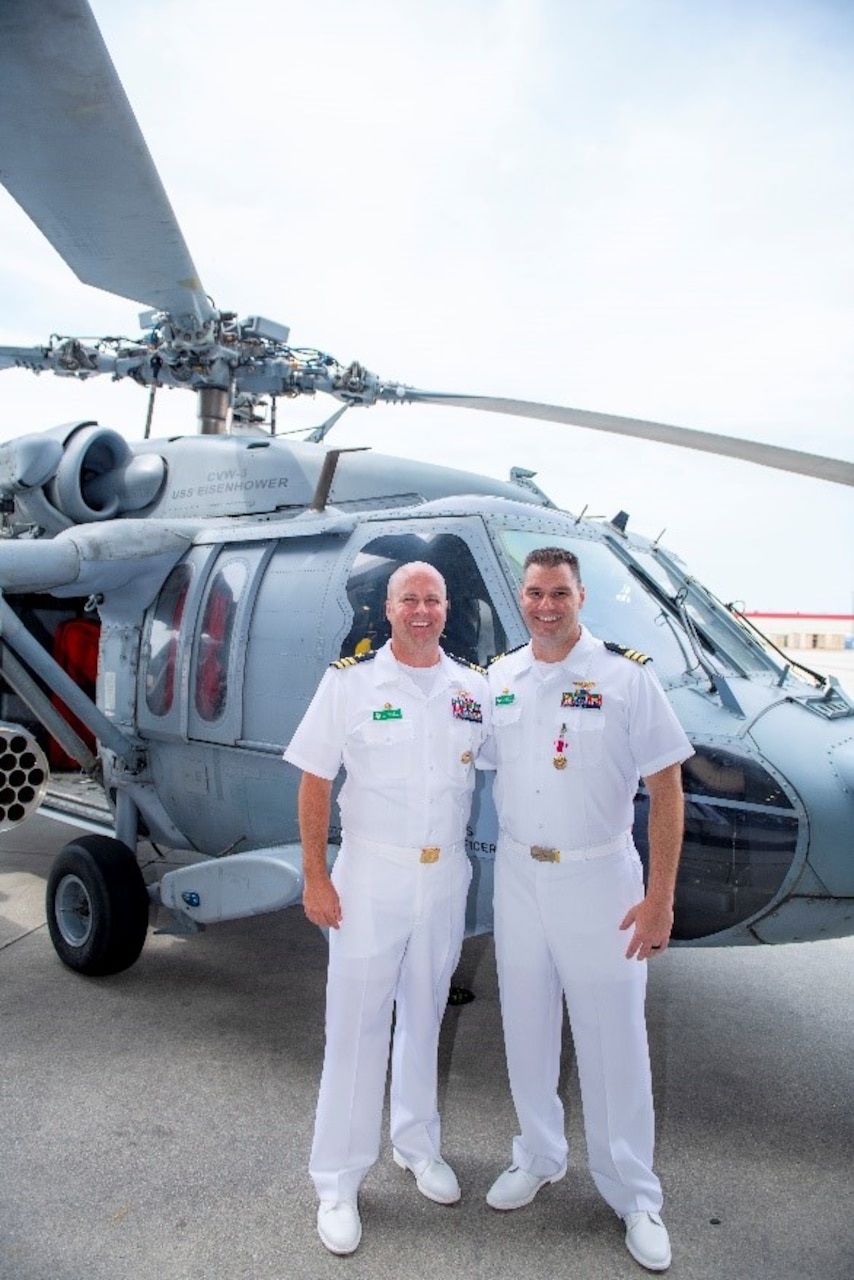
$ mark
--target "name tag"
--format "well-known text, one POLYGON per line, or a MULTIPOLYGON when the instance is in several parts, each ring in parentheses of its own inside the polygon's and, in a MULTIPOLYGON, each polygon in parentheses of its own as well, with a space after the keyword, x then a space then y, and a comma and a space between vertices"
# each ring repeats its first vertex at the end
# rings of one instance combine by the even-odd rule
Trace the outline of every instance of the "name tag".
POLYGON ((402 719, 402 709, 398 708, 388 708, 380 710, 373 711, 373 720, 377 721, 398 720, 402 719))
POLYGON ((495 706, 511 705, 515 700, 515 694, 511 693, 506 693, 496 696, 495 701, 495 706))

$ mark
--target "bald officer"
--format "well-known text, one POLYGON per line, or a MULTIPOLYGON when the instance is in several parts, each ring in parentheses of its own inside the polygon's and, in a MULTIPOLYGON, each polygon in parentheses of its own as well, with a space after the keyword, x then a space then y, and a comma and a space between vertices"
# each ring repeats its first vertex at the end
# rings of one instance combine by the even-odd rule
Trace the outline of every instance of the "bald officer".
POLYGON ((495 877, 495 939, 508 1070, 520 1131, 513 1144, 513 1164, 495 1181, 486 1199, 497 1210, 513 1210, 529 1203, 544 1185, 558 1181, 566 1173, 567 1145, 558 1086, 563 994, 566 1000, 578 1063, 590 1170, 599 1192, 625 1223, 627 1249, 641 1265, 658 1272, 670 1266, 671 1248, 661 1215, 662 1191, 653 1169, 654 1121, 645 1014, 646 961, 666 949, 671 934, 675 880, 684 829, 680 763, 694 752, 643 656, 597 641, 578 621, 585 594, 576 557, 563 548, 540 548, 526 557, 520 603, 532 640, 494 663, 488 671, 494 728, 495 796, 500 828, 495 877), (641 865, 632 840, 633 800, 641 776, 650 795, 648 889, 644 892, 641 865))
POLYGON ((448 657, 439 646, 448 611, 445 583, 435 567, 418 561, 401 567, 389 578, 386 608, 392 638, 381 650, 331 664, 284 757, 303 771, 299 794, 299 815, 305 874, 304 907, 310 921, 331 929, 327 987, 326 1045, 309 1169, 320 1201, 317 1223, 321 1241, 334 1254, 352 1254, 362 1237, 357 1195, 364 1176, 377 1159, 393 1009, 395 1016, 391 1077, 391 1134, 396 1164, 414 1174, 418 1190, 438 1204, 452 1204, 461 1197, 455 1173, 441 1157, 437 1088, 437 1048, 440 1025, 462 942, 470 869, 464 842, 474 780, 474 761, 487 729, 488 691, 482 670, 448 657), (330 878, 326 863, 332 784, 342 765, 347 775, 339 796, 343 843, 330 878))

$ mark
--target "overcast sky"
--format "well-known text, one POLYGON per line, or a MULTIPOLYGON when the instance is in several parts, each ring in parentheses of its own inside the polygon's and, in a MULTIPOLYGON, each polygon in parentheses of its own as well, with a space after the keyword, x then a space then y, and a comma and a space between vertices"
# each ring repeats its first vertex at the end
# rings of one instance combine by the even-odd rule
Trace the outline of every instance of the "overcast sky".
MULTIPOLYGON (((268 316, 291 325, 291 339, 423 388, 506 395, 638 416, 854 459, 854 6, 847 0, 350 0, 149 0, 143 5, 97 0, 92 5, 181 223, 205 287, 222 309, 268 316)), ((559 506, 609 517, 623 507, 636 531, 663 538, 718 595, 755 610, 854 611, 854 499, 849 488, 675 449, 555 425, 448 410, 380 407, 346 414, 330 439, 506 476, 511 465, 528 466, 559 506)), ((81 285, 0 188, 0 343, 38 344, 52 334, 137 334, 137 306, 81 285)), ((100 379, 81 384, 16 371, 0 374, 0 439, 86 416, 140 437, 148 398, 141 389, 100 379)), ((194 397, 177 391, 159 396, 154 432, 194 431, 194 397)), ((322 398, 300 404, 280 427, 322 422, 336 406, 322 398)))

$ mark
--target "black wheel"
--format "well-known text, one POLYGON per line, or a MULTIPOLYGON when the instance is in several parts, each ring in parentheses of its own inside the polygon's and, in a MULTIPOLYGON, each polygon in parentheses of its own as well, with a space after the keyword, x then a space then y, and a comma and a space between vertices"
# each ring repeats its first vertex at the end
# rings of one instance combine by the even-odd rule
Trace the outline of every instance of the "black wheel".
POLYGON ((149 900, 140 868, 131 850, 122 842, 107 836, 88 834, 69 842, 59 854, 49 876, 46 895, 47 924, 55 950, 65 965, 82 974, 96 976, 118 973, 134 963, 142 950, 148 926, 149 900))

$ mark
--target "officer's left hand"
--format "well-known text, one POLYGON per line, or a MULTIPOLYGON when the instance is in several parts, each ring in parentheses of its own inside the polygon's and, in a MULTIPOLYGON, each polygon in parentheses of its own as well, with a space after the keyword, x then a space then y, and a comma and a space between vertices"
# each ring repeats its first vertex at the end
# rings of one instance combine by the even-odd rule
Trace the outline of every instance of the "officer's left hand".
POLYGON ((626 958, 644 960, 659 955, 667 948, 673 924, 673 912, 671 907, 645 899, 628 910, 619 927, 623 931, 635 926, 625 954, 626 958))

